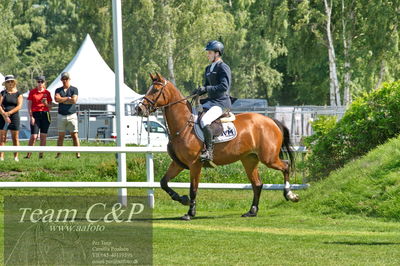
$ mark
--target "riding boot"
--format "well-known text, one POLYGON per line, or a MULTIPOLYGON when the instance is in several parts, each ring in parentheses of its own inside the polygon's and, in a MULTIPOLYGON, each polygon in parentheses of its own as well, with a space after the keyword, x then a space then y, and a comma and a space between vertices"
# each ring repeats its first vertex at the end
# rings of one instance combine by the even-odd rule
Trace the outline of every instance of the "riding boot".
POLYGON ((201 161, 212 161, 213 159, 213 142, 212 144, 213 136, 210 124, 208 125, 202 129, 204 134, 204 141, 206 148, 206 149, 200 156, 201 161))

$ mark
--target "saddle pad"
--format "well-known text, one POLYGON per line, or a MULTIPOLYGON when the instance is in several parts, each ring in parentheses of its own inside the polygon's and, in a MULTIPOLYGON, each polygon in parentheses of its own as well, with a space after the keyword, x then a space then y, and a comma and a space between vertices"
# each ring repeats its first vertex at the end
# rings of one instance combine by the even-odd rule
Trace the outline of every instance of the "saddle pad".
MULTIPOLYGON (((213 138, 213 143, 220 143, 229 141, 237 137, 237 132, 236 128, 233 123, 234 122, 228 122, 226 123, 222 123, 223 129, 223 130, 222 134, 218 136, 213 138)), ((194 127, 195 133, 200 140, 204 142, 204 135, 202 130, 199 124, 195 123, 194 127)), ((196 109, 194 107, 192 111, 193 117, 193 121, 197 121, 198 117, 198 113, 196 109)))

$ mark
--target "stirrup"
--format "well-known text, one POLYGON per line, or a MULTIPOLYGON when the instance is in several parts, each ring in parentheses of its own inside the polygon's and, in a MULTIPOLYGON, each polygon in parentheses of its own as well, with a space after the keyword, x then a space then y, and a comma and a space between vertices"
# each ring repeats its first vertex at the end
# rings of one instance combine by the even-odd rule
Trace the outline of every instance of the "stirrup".
POLYGON ((212 151, 208 150, 207 150, 200 155, 200 160, 203 162, 208 161, 212 161, 213 159, 212 151))

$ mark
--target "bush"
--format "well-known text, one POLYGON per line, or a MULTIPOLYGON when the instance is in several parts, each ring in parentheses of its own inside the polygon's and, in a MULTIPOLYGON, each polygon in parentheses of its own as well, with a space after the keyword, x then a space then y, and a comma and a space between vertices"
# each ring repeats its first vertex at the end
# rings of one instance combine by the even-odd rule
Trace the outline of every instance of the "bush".
POLYGON ((384 143, 390 138, 394 137, 400 133, 400 82, 385 83, 382 88, 361 96, 356 99, 339 122, 335 123, 335 118, 330 118, 322 117, 316 120, 313 125, 316 134, 306 139, 306 144, 310 148, 311 152, 306 161, 306 167, 311 179, 320 179, 326 177, 331 171, 343 166, 347 162, 353 159, 358 158, 377 146, 384 143))

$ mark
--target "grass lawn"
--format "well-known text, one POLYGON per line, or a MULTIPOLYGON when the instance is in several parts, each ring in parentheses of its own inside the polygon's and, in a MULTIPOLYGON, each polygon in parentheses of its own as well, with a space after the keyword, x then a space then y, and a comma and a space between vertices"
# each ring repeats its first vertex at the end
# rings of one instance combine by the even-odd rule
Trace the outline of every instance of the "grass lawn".
MULTIPOLYGON (((187 212, 187 207, 172 201, 166 193, 157 188, 155 196, 156 204, 153 215, 153 260, 155 265, 346 265, 397 265, 400 257, 400 224, 377 218, 365 217, 361 215, 325 215, 308 208, 320 208, 324 206, 308 205, 314 192, 312 187, 307 191, 298 191, 300 197, 307 195, 307 200, 296 203, 285 202, 281 191, 263 191, 261 196, 259 216, 255 218, 241 218, 240 215, 248 211, 252 197, 252 191, 200 190, 197 199, 197 218, 189 222, 180 221, 178 218, 187 212)), ((7 181, 116 181, 115 158, 113 154, 83 154, 81 159, 75 159, 73 154, 63 154, 62 159, 54 159, 55 154, 47 153, 44 160, 37 160, 37 153, 29 160, 22 159, 19 163, 12 162, 12 154, 8 154, 0 169, 0 180, 7 181)), ((116 189, 8 189, 0 191, 0 201, 6 195, 116 195, 116 189)), ((247 182, 242 168, 239 163, 234 165, 204 171, 203 182, 247 182)), ((128 181, 145 181, 145 155, 129 154, 127 163, 128 167, 128 181)), ((261 167, 261 174, 265 183, 282 183, 281 173, 261 167)), ((169 160, 165 154, 157 154, 155 162, 156 168, 156 180, 160 179, 168 164, 169 160)), ((147 189, 129 189, 128 194, 134 196, 146 196, 147 189)), ((186 171, 175 180, 188 182, 188 176, 186 171)), ((3 230, 0 231, 0 254, 3 254, 3 230)), ((0 214, 3 218, 3 207, 0 203, 0 214)), ((182 194, 187 194, 188 190, 177 190, 182 194)), ((3 221, 0 226, 3 229, 3 221)))
POLYGON ((197 265, 202 264, 225 265, 331 265, 397 265, 400 257, 400 224, 351 216, 343 217, 336 219, 321 215, 314 215, 303 211, 303 207, 301 201, 297 204, 286 202, 280 192, 270 191, 263 191, 258 218, 245 219, 239 216, 250 208, 251 191, 234 191, 204 190, 199 193, 198 206, 198 218, 188 222, 183 223, 175 218, 185 213, 186 207, 182 207, 171 201, 159 191, 156 195, 158 201, 155 211, 154 232, 154 262, 159 265, 172 264, 184 265, 188 262, 197 265))
MULTIPOLYGON (((400 224, 395 222, 385 222, 377 219, 346 216, 336 219, 326 216, 304 212, 301 202, 297 204, 286 202, 280 192, 270 191, 263 191, 259 215, 255 218, 240 218, 241 214, 247 211, 251 198, 251 191, 201 190, 198 199, 198 217, 190 222, 181 221, 177 219, 187 211, 187 207, 172 201, 160 190, 156 190, 156 204, 153 221, 153 259, 155 265, 311 265, 397 265, 400 254, 400 224)), ((28 195, 34 194, 39 195, 95 195, 116 194, 115 189, 22 189, 18 190, 1 190, 2 195, 12 195, 16 193, 28 195)), ((146 189, 129 189, 129 195, 146 195, 146 189)), ((178 191, 183 194, 186 190, 178 191)))

